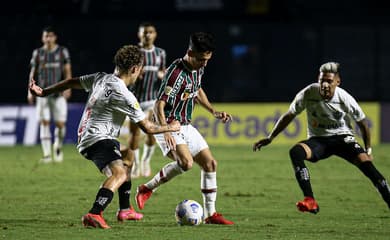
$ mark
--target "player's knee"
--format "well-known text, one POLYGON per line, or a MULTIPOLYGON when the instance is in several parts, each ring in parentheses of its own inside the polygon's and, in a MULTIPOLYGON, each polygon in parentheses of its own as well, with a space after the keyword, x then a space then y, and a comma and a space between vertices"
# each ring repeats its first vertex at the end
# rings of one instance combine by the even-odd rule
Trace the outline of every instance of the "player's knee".
POLYGON ((211 159, 213 160, 208 161, 201 165, 202 169, 207 172, 215 172, 217 168, 217 161, 215 159, 211 159))
POLYGON ((305 150, 300 144, 296 144, 295 146, 290 149, 289 153, 291 161, 294 163, 301 162, 305 160, 307 155, 305 150))
POLYGON ((193 165, 193 161, 189 160, 185 160, 187 161, 180 161, 180 163, 179 164, 183 171, 187 171, 191 169, 192 169, 193 165))

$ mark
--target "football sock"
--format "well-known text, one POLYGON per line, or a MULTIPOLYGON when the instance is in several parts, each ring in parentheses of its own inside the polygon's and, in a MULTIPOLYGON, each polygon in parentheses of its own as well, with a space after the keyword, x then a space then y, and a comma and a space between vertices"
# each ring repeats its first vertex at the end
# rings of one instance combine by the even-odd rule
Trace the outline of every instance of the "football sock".
POLYGON ((155 145, 150 146, 146 144, 145 143, 143 149, 142 162, 148 164, 149 164, 152 156, 154 152, 155 148, 155 145))
POLYGON ((153 190, 159 186, 160 185, 170 180, 176 176, 181 174, 185 172, 176 161, 167 164, 148 182, 144 185, 149 189, 153 190))
POLYGON ((44 157, 51 157, 51 138, 50 125, 46 125, 42 124, 40 126, 40 137, 42 149, 44 157))
POLYGON ((375 167, 371 161, 365 161, 358 166, 361 171, 371 180, 374 185, 378 190, 384 200, 387 204, 390 209, 390 189, 389 185, 386 180, 382 175, 375 167))
POLYGON ((93 206, 89 212, 89 213, 96 214, 100 214, 109 204, 112 200, 114 193, 110 190, 106 188, 100 188, 96 196, 96 199, 93 205, 93 206))
POLYGON ((124 182, 118 189, 119 205, 119 209, 129 209, 130 207, 130 198, 131 188, 132 184, 130 179, 129 181, 124 182))
POLYGON ((139 158, 139 148, 132 150, 134 153, 133 169, 135 168, 139 168, 140 159, 139 158))
POLYGON ((299 145, 295 145, 289 152, 295 173, 296 180, 297 180, 302 191, 305 197, 307 196, 315 198, 314 197, 310 182, 310 177, 309 172, 304 162, 306 158, 306 153, 303 147, 299 145))
POLYGON ((66 127, 65 126, 61 128, 57 127, 55 128, 54 133, 55 137, 54 140, 54 144, 55 144, 59 147, 57 148, 62 148, 64 138, 66 130, 66 127))
POLYGON ((206 172, 202 170, 201 173, 201 190, 203 198, 204 212, 204 218, 206 218, 210 216, 216 212, 215 201, 216 203, 217 191, 217 185, 216 172, 206 172))

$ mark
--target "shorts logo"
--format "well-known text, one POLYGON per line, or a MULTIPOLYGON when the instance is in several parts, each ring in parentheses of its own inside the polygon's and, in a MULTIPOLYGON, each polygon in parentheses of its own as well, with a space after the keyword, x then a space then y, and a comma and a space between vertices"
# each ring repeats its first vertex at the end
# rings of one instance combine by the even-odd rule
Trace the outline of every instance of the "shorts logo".
POLYGON ((352 136, 347 136, 344 138, 344 142, 347 143, 355 142, 355 138, 352 136))
POLYGON ((360 149, 362 147, 357 143, 354 145, 355 149, 360 149))
POLYGON ((118 156, 122 156, 120 151, 115 147, 114 146, 114 151, 118 156))

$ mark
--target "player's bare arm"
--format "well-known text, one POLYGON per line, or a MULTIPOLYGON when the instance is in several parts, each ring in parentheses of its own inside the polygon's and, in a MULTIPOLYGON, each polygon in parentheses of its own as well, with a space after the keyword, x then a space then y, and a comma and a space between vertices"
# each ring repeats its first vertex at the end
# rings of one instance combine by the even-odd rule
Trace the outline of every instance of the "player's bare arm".
MULTIPOLYGON (((27 100, 29 104, 33 104, 35 99, 35 96, 31 94, 31 93, 28 89, 27 93, 28 92, 27 96, 27 100)), ((36 68, 34 67, 32 67, 29 74, 29 81, 30 83, 31 79, 33 79, 36 73, 36 68)))
POLYGON ((44 97, 49 95, 53 93, 58 93, 70 88, 78 89, 82 89, 81 83, 80 82, 80 78, 76 77, 78 78, 72 78, 64 80, 61 81, 48 87, 43 89, 37 85, 36 84, 34 79, 31 79, 29 89, 31 94, 35 96, 44 97))
MULTIPOLYGON (((64 65, 64 71, 63 69, 64 73, 65 79, 69 79, 72 78, 72 74, 71 65, 72 64, 68 63, 64 65)), ((68 89, 64 91, 62 95, 66 98, 64 99, 69 99, 71 96, 71 89, 68 89)))
POLYGON ((196 99, 199 104, 211 113, 213 114, 213 116, 217 118, 222 120, 223 124, 232 120, 232 116, 229 114, 223 111, 216 111, 210 103, 206 94, 202 88, 201 87, 198 91, 197 99, 196 99))
MULTIPOLYGON (((167 122, 165 116, 164 109, 166 105, 166 102, 162 100, 158 100, 155 105, 155 109, 154 110, 156 119, 158 123, 162 126, 167 125, 167 122)), ((170 133, 165 133, 164 136, 166 142, 170 150, 176 151, 176 143, 173 137, 170 133)))
POLYGON ((267 138, 261 139, 259 141, 254 143, 253 147, 253 151, 256 151, 261 149, 261 147, 265 146, 271 143, 274 138, 288 126, 291 121, 295 118, 295 114, 294 114, 289 111, 288 111, 280 117, 269 135, 267 138))
POLYGON ((163 125, 159 125, 152 122, 147 119, 145 119, 137 123, 137 124, 145 133, 150 134, 154 134, 168 132, 172 132, 179 131, 180 129, 180 123, 177 121, 173 121, 169 124, 163 125))
POLYGON ((367 120, 366 118, 358 122, 357 123, 357 124, 360 130, 362 137, 366 150, 366 151, 368 155, 372 155, 371 138, 371 136, 367 120))

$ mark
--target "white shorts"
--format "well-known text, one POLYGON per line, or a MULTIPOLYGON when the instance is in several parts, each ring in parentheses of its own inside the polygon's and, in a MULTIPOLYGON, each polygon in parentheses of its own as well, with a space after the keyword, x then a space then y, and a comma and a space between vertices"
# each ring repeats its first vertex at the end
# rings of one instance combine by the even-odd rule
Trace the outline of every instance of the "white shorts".
MULTIPOLYGON (((203 137, 198 131, 198 130, 191 125, 190 124, 188 125, 182 125, 179 132, 175 132, 171 133, 174 138, 176 142, 176 145, 184 144, 188 145, 188 147, 192 156, 194 157, 201 151, 209 147, 207 143, 203 137)), ((170 149, 168 147, 164 137, 164 134, 154 134, 155 138, 164 156, 165 156, 169 153, 170 149)))
POLYGON ((62 96, 57 96, 59 97, 37 97, 36 100, 36 104, 38 117, 40 121, 44 120, 46 121, 50 121, 52 115, 55 122, 66 122, 67 116, 67 103, 66 99, 62 96))
POLYGON ((151 110, 153 110, 155 102, 157 101, 155 100, 148 100, 150 101, 140 102, 140 106, 142 110, 143 110, 145 114, 151 110))

